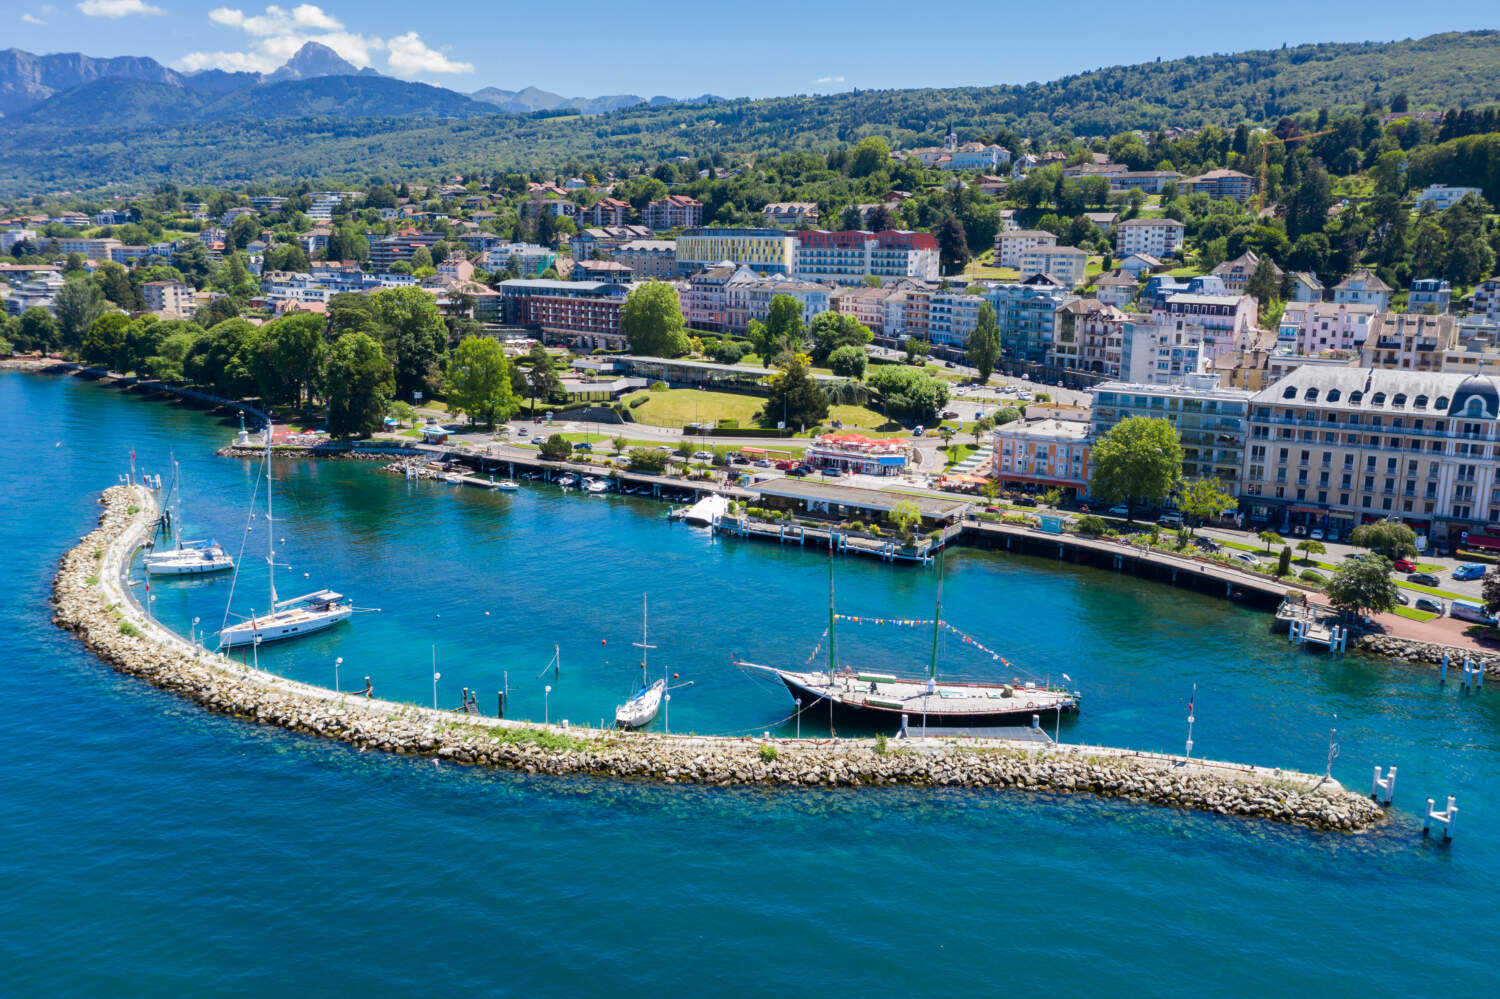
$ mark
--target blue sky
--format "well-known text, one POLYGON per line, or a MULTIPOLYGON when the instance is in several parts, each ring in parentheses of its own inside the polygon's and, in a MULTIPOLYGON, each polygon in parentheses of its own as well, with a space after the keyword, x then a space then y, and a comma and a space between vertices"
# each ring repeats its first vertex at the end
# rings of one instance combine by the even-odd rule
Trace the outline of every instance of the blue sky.
POLYGON ((752 4, 673 0, 555 5, 507 3, 502 0, 448 0, 432 4, 378 0, 325 0, 320 4, 242 5, 186 0, 6 0, 0 4, 0 43, 36 52, 81 51, 90 55, 147 55, 176 68, 273 69, 306 40, 321 40, 355 64, 468 92, 489 85, 515 90, 530 84, 574 97, 607 94, 761 96, 875 88, 1025 83, 1120 63, 1320 41, 1388 40, 1453 30, 1500 27, 1494 2, 1455 0, 1417 12, 1409 1, 1330 4, 1274 0, 1225 9, 1225 17, 1204 16, 1214 5, 1163 0, 1148 5, 1054 0, 940 7, 883 0, 763 0, 752 4))

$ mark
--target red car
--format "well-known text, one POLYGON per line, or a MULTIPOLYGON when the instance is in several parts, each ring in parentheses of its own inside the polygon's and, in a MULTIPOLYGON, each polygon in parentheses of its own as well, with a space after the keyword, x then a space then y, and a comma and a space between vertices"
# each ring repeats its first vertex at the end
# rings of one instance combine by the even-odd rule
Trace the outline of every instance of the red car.
POLYGON ((1393 568, 1398 571, 1405 572, 1409 572, 1414 571, 1416 567, 1415 563, 1408 559, 1404 558, 1400 558, 1393 562, 1393 568))

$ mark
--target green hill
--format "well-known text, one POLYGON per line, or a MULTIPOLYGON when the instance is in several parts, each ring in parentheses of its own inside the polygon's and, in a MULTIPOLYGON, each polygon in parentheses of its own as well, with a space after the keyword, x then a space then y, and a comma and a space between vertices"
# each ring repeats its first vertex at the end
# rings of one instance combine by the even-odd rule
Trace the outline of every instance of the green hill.
POLYGON ((429 175, 472 167, 553 168, 567 160, 589 163, 653 162, 664 156, 726 150, 746 153, 828 148, 872 134, 884 135, 896 146, 937 142, 951 121, 964 139, 992 136, 1004 128, 1032 137, 1115 134, 1126 129, 1270 122, 1289 113, 1386 105, 1401 93, 1415 110, 1493 102, 1500 91, 1500 32, 1485 30, 1386 43, 1322 44, 1113 67, 1023 86, 864 91, 833 95, 632 107, 588 118, 489 114, 485 105, 441 88, 385 93, 391 81, 362 77, 328 77, 231 94, 190 121, 149 122, 135 106, 124 124, 95 111, 50 115, 44 105, 0 134, 0 194, 145 183, 169 176, 180 183, 215 183, 295 177, 326 180, 429 175))

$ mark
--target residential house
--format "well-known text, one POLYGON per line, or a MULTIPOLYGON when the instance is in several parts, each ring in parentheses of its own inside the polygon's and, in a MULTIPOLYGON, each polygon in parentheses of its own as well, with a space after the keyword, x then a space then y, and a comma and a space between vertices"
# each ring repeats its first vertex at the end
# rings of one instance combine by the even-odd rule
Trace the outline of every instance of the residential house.
MULTIPOLYGON (((1256 253, 1248 250, 1236 258, 1219 264, 1210 272, 1222 279, 1226 289, 1231 293, 1243 294, 1261 259, 1256 253)), ((1275 280, 1279 283, 1285 273, 1271 261, 1272 274, 1275 280)))
POLYGON ((1420 371, 1441 371, 1445 353, 1457 345, 1457 326, 1452 316, 1382 312, 1373 318, 1361 352, 1362 367, 1420 371))
POLYGON ((1133 276, 1118 269, 1098 275, 1094 282, 1094 296, 1100 303, 1122 310, 1127 309, 1135 297, 1140 282, 1133 276))
POLYGON ((1449 311, 1452 296, 1449 281, 1437 278, 1414 279, 1409 288, 1407 312, 1445 313, 1449 311))
POLYGON ((1313 274, 1309 272, 1293 272, 1291 276, 1292 290, 1291 302, 1309 303, 1323 302, 1325 289, 1320 280, 1313 274))
POLYGON ((793 229, 810 228, 816 226, 820 218, 818 205, 814 202, 774 202, 766 205, 763 210, 765 225, 793 229))
POLYGON ((1166 265, 1154 255, 1136 252, 1121 258, 1118 265, 1119 270, 1131 275, 1138 280, 1144 275, 1148 275, 1164 269, 1166 265))
POLYGON ((1333 299, 1336 303, 1355 304, 1372 304, 1381 312, 1387 311, 1393 289, 1368 269, 1359 269, 1334 286, 1333 299))
POLYGON ((1203 193, 1214 199, 1226 198, 1241 202, 1247 201, 1255 195, 1256 184, 1253 178, 1239 171, 1228 169, 1215 169, 1194 177, 1184 179, 1179 182, 1179 190, 1185 194, 1203 193))
POLYGON ((1292 302, 1285 307, 1278 329, 1278 347, 1287 352, 1310 356, 1330 356, 1347 358, 1358 355, 1366 340, 1377 311, 1373 305, 1363 305, 1319 302, 1307 303, 1292 302))
POLYGON ((1483 317, 1493 323, 1500 323, 1500 274, 1482 282, 1474 289, 1472 313, 1483 317))
POLYGON ((1159 259, 1175 255, 1182 247, 1186 227, 1182 222, 1168 218, 1133 218, 1120 223, 1115 234, 1115 245, 1116 255, 1123 258, 1133 254, 1143 254, 1159 259))
POLYGON ((1115 211, 1084 212, 1085 217, 1106 235, 1120 222, 1119 212, 1115 211))
POLYGON ((1467 195, 1471 194, 1483 200, 1483 191, 1478 187, 1450 186, 1433 183, 1416 194, 1415 203, 1418 210, 1440 212, 1458 203, 1467 195))

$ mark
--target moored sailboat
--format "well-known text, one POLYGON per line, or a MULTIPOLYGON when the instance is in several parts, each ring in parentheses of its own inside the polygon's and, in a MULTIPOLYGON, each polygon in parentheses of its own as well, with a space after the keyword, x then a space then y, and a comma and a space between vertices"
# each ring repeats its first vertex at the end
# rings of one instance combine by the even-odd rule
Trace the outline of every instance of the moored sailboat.
POLYGON ((937 610, 934 618, 931 661, 925 678, 880 672, 856 671, 838 663, 832 563, 830 558, 828 650, 828 671, 794 671, 739 661, 740 665, 776 675, 803 710, 821 718, 826 711, 832 725, 895 731, 905 725, 931 727, 981 727, 1029 725, 1034 717, 1045 719, 1079 711, 1081 696, 1078 692, 1033 682, 958 681, 938 678, 938 644, 941 630, 948 626, 941 620, 942 558, 940 553, 937 610))
POLYGON ((350 617, 354 611, 353 605, 338 593, 325 589, 288 599, 279 599, 275 587, 275 568, 273 498, 273 468, 270 456, 271 433, 268 427, 266 438, 265 468, 267 489, 266 519, 269 602, 267 613, 257 615, 253 610, 248 619, 232 625, 227 624, 219 631, 220 650, 245 645, 253 645, 302 635, 325 629, 350 617))
POLYGON ((173 548, 158 551, 154 550, 145 554, 142 561, 146 572, 153 575, 199 575, 234 569, 234 561, 217 541, 205 540, 183 541, 181 537, 182 509, 179 468, 174 461, 173 468, 170 526, 175 539, 173 548))
POLYGON ((617 727, 629 729, 641 728, 654 720, 659 712, 666 686, 665 678, 651 682, 648 677, 647 655, 649 649, 654 648, 647 640, 647 598, 643 593, 643 621, 642 640, 634 645, 642 650, 642 679, 640 687, 622 704, 617 707, 615 717, 617 727))

